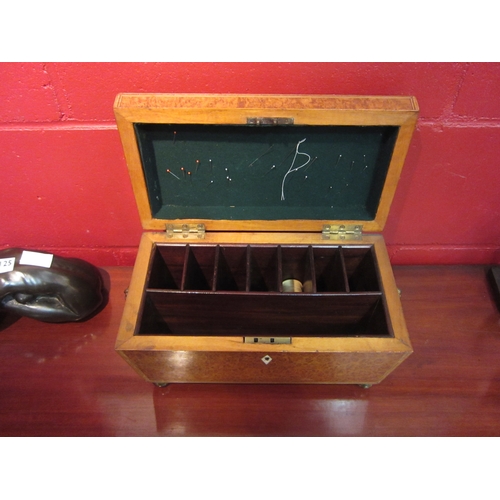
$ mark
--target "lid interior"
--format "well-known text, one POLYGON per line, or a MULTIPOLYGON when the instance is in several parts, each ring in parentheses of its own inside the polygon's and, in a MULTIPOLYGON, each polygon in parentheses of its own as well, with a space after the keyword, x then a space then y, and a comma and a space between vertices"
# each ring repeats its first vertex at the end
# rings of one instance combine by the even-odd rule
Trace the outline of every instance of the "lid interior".
POLYGON ((199 124, 133 123, 152 215, 156 219, 264 220, 349 220, 372 221, 376 216, 400 127, 395 125, 277 125, 267 126, 199 124))

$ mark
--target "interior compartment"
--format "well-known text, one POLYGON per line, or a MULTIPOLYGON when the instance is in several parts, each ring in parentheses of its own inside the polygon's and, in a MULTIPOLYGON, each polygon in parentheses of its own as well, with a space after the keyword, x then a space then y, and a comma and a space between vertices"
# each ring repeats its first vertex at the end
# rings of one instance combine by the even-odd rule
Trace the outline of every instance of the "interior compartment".
POLYGON ((247 288, 247 247, 239 246, 230 246, 222 247, 217 245, 216 249, 214 278, 215 288, 216 291, 245 291, 247 288))
POLYGON ((186 250, 186 245, 168 245, 157 246, 152 256, 147 279, 147 287, 155 289, 167 289, 180 290, 182 285, 182 280, 186 250))
POLYGON ((186 245, 186 249, 182 279, 181 290, 185 291, 194 290, 212 290, 214 281, 215 259, 217 246, 209 246, 186 245))
POLYGON ((248 277, 247 275, 248 285, 247 290, 258 292, 275 292, 279 290, 278 272, 279 266, 278 246, 272 246, 248 246, 248 277))
POLYGON ((180 244, 176 245, 157 245, 153 253, 137 334, 214 336, 218 335, 237 336, 390 336, 385 308, 385 300, 380 286, 375 255, 371 245, 225 245, 180 244), (289 279, 300 283, 299 293, 289 293, 286 286, 289 279))
POLYGON ((314 250, 314 264, 317 292, 323 293, 328 292, 347 292, 350 290, 345 266, 344 255, 344 251, 342 247, 316 247, 314 250))
POLYGON ((312 293, 316 290, 313 256, 312 246, 280 246, 279 249, 281 256, 281 271, 281 280, 280 291, 287 292, 286 283, 292 280, 299 284, 299 289, 312 293))
POLYGON ((379 279, 378 277, 376 261, 372 246, 345 246, 342 247, 349 288, 350 292, 373 291, 380 291, 379 279))

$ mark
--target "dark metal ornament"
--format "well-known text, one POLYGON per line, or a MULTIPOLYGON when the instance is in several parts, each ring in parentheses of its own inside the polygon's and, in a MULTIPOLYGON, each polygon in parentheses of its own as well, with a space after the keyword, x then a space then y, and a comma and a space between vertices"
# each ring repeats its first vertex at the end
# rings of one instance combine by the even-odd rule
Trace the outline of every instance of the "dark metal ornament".
POLYGON ((8 311, 45 322, 59 323, 80 321, 95 313, 103 304, 105 300, 105 292, 102 275, 97 268, 84 260, 73 258, 66 258, 54 255, 49 268, 36 265, 19 264, 24 250, 17 248, 0 250, 0 259, 15 259, 13 269, 0 273, 0 310, 8 311))

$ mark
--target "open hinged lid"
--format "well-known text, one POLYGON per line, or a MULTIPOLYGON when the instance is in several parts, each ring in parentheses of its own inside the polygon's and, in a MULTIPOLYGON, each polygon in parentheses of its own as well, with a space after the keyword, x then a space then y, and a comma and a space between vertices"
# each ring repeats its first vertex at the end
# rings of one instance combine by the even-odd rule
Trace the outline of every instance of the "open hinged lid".
POLYGON ((364 231, 380 231, 384 227, 418 115, 418 106, 415 97, 344 96, 314 95, 309 96, 200 94, 121 94, 116 97, 114 109, 143 229, 165 230, 168 223, 204 224, 207 230, 238 231, 321 231, 324 225, 361 225, 364 231))

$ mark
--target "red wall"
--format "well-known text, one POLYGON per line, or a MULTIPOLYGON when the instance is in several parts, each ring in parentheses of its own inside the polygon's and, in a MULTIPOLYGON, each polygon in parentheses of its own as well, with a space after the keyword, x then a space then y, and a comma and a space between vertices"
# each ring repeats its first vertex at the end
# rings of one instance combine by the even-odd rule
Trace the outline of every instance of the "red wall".
POLYGON ((393 264, 449 263, 500 263, 500 63, 96 63, 0 63, 0 147, 2 218, 0 226, 0 247, 17 246, 84 258, 97 265, 132 265, 142 231, 112 111, 114 96, 120 92, 309 93, 411 95, 417 96, 421 111, 418 125, 384 233, 393 264))

